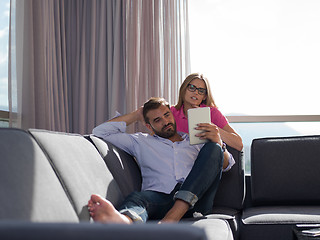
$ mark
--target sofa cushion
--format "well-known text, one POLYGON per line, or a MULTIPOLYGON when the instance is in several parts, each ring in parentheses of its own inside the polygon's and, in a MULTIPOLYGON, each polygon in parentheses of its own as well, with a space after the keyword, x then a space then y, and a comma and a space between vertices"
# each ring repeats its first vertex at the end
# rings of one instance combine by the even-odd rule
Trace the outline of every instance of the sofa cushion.
POLYGON ((242 218, 241 229, 240 233, 241 235, 241 239, 257 239, 261 240, 278 239, 293 239, 293 229, 296 224, 312 224, 320 222, 320 206, 268 206, 264 207, 260 207, 255 207, 249 208, 244 210, 242 218))
POLYGON ((0 130, 0 151, 1 155, 0 174, 0 220, 15 220, 39 222, 52 222, 56 221, 63 222, 77 222, 79 221, 74 209, 67 196, 48 159, 34 139, 26 132, 22 130, 4 128, 0 130))
POLYGON ((124 151, 112 144, 97 137, 90 135, 91 140, 98 150, 103 158, 105 162, 119 186, 124 196, 130 195, 129 194, 134 191, 141 191, 141 181, 142 183, 141 173, 137 163, 133 157, 124 151))
POLYGON ((253 140, 251 148, 251 176, 252 198, 253 204, 258 205, 264 205, 268 204, 277 205, 282 205, 319 204, 320 200, 320 176, 319 172, 320 166, 320 136, 303 136, 299 137, 289 137, 267 138, 257 139, 253 140))
POLYGON ((74 205, 80 220, 84 221, 88 221, 90 218, 87 208, 87 204, 91 194, 98 194, 108 199, 116 206, 123 201, 123 197, 118 186, 95 147, 81 135, 53 132, 42 130, 29 129, 30 132, 42 148, 46 153, 56 171, 70 198, 74 205))
POLYGON ((242 216, 242 220, 244 224, 292 224, 303 223, 307 224, 314 223, 320 223, 320 206, 269 206, 265 207, 254 207, 245 209, 242 216))
POLYGON ((232 240, 234 239, 232 231, 227 221, 228 220, 219 219, 214 217, 210 218, 208 215, 208 218, 204 219, 200 219, 192 223, 192 226, 195 226, 205 230, 208 239, 223 240, 232 240))

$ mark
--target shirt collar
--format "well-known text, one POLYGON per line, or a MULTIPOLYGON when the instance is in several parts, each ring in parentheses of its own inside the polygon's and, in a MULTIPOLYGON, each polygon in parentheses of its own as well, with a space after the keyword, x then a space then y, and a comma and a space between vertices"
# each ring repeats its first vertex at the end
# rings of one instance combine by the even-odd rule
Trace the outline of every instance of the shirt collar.
MULTIPOLYGON (((183 140, 179 142, 181 142, 187 140, 188 142, 189 138, 189 135, 187 133, 181 132, 177 132, 182 138, 183 140)), ((164 142, 169 141, 172 143, 172 141, 166 138, 161 137, 155 134, 154 133, 153 137, 157 138, 162 141, 164 142)))

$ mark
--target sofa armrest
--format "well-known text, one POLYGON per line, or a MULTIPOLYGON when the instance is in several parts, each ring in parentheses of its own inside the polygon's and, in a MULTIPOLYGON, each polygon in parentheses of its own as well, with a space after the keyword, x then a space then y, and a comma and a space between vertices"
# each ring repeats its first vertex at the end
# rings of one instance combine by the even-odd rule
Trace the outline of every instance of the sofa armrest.
POLYGON ((190 224, 162 224, 162 225, 150 223, 151 224, 137 224, 129 225, 109 224, 87 223, 74 224, 72 223, 37 223, 15 222, 0 222, 0 240, 39 239, 53 240, 57 239, 78 240, 93 239, 98 240, 113 239, 117 239, 121 240, 126 239, 143 239, 164 240, 162 239, 171 240, 181 239, 192 240, 203 240, 207 239, 206 235, 203 229, 191 226, 190 224))

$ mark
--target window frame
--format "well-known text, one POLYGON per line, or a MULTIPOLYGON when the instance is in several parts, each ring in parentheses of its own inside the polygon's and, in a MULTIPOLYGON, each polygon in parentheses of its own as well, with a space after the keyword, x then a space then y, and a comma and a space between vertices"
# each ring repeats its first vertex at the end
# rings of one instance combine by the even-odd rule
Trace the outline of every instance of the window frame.
POLYGON ((0 120, 3 121, 9 121, 9 112, 7 111, 0 110, 0 120))
POLYGON ((316 122, 320 121, 320 115, 262 115, 249 115, 243 116, 239 115, 235 116, 231 115, 226 115, 226 116, 231 123, 249 123, 270 122, 316 122))

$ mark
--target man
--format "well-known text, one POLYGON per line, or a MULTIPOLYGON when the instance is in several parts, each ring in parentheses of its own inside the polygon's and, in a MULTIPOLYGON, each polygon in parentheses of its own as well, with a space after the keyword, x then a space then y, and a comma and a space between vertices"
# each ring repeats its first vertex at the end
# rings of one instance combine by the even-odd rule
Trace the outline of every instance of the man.
POLYGON ((100 125, 93 130, 93 134, 110 142, 132 155, 135 156, 140 167, 142 176, 142 187, 141 192, 134 192, 128 196, 118 210, 107 200, 97 195, 92 195, 88 203, 88 208, 91 216, 95 221, 104 222, 120 223, 145 222, 149 219, 162 219, 161 222, 178 222, 183 216, 191 216, 195 212, 206 214, 211 210, 214 198, 221 176, 222 169, 230 168, 234 163, 232 156, 225 149, 219 134, 219 130, 215 125, 207 123, 199 124, 197 129, 205 131, 197 136, 211 140, 204 145, 190 145, 188 134, 176 132, 176 124, 167 102, 161 98, 151 98, 139 109, 126 115, 120 116, 100 125), (137 121, 145 121, 146 126, 152 134, 139 133, 129 134, 125 133, 127 126, 137 121))

